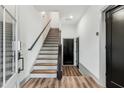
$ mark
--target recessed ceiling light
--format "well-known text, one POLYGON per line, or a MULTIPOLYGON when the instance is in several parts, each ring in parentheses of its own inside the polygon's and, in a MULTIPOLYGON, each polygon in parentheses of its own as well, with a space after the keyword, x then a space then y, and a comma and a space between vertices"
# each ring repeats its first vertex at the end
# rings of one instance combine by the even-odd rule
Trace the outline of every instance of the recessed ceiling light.
POLYGON ((41 14, 44 15, 47 13, 44 11, 42 11, 41 14))
POLYGON ((70 21, 75 17, 71 15, 67 17, 65 17, 66 22, 67 21, 70 21))
POLYGON ((72 15, 68 18, 73 19, 73 16, 72 15))

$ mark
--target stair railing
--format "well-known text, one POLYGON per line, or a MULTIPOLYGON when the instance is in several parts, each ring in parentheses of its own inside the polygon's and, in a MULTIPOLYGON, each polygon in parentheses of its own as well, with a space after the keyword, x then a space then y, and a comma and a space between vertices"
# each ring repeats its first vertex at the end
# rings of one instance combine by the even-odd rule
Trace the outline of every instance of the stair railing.
POLYGON ((31 51, 41 36, 49 24, 50 24, 51 20, 48 21, 48 22, 41 32, 32 45, 28 50, 31 51))
POLYGON ((61 80, 62 76, 62 51, 61 38, 61 31, 59 31, 59 38, 58 51, 58 57, 57 70, 57 79, 60 80, 61 80))

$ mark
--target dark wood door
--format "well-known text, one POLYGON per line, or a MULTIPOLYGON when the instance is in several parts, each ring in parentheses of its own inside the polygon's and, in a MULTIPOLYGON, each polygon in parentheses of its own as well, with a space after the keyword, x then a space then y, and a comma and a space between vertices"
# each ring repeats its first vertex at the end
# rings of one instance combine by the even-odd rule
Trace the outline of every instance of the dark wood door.
POLYGON ((73 54, 74 50, 73 52, 74 48, 74 40, 72 39, 64 39, 63 44, 63 64, 66 65, 73 65, 73 54))
POLYGON ((77 37, 76 40, 76 65, 78 69, 79 67, 79 37, 77 37))
POLYGON ((106 65, 107 69, 106 67, 107 74, 106 72, 107 78, 106 77, 107 84, 106 82, 108 88, 109 87, 124 87, 124 7, 122 6, 117 6, 119 7, 114 7, 114 8, 106 12, 106 20, 107 18, 106 25, 107 29, 106 36, 106 60, 107 58, 106 63, 106 65))

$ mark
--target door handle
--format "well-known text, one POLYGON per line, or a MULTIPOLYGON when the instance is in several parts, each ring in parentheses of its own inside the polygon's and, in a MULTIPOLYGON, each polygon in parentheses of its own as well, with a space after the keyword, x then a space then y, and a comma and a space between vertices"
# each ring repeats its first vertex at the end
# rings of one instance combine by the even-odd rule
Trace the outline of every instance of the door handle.
POLYGON ((18 56, 18 60, 21 60, 22 65, 21 68, 18 68, 18 73, 19 73, 24 70, 24 59, 25 58, 21 57, 21 53, 19 51, 18 56))

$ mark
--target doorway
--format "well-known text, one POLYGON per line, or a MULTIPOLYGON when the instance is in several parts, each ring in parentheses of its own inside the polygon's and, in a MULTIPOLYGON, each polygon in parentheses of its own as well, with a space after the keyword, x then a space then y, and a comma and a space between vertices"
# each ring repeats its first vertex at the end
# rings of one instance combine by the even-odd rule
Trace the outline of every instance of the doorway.
POLYGON ((124 73, 123 75, 124 71, 124 6, 117 6, 113 8, 108 10, 106 13, 106 86, 109 87, 124 87, 124 73))
POLYGON ((74 64, 73 59, 74 61, 74 39, 64 39, 63 42, 63 65, 73 65, 74 64))
POLYGON ((1 56, 0 61, 0 87, 16 87, 17 83, 17 52, 16 48, 17 44, 17 40, 16 33, 17 35, 16 24, 16 18, 12 15, 10 11, 8 11, 6 7, 2 6, 0 6, 0 58, 1 56))

